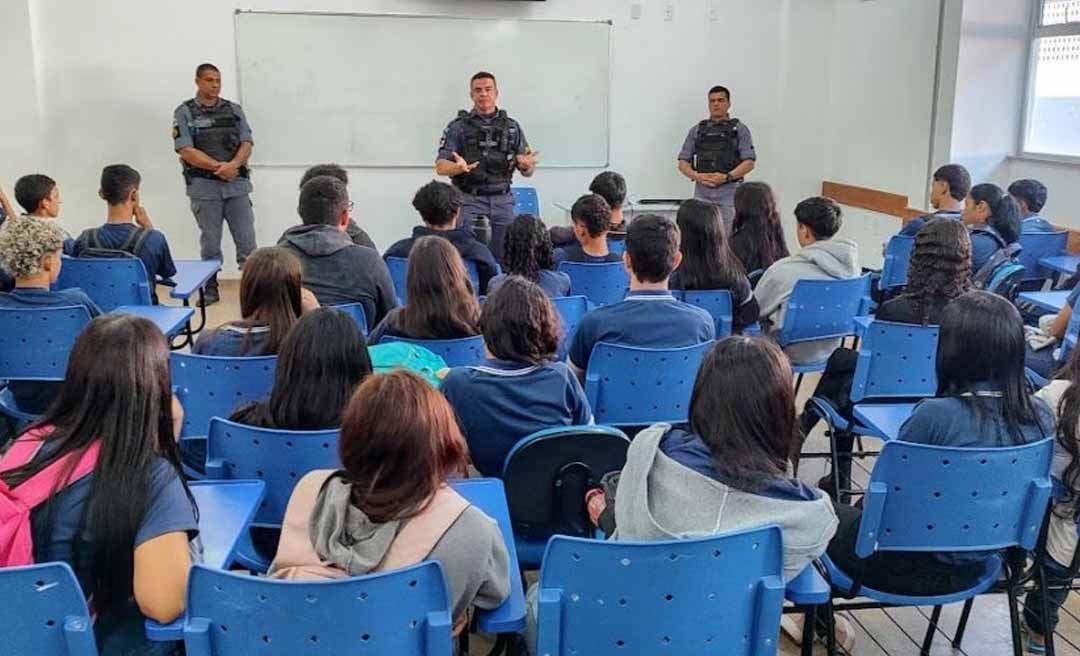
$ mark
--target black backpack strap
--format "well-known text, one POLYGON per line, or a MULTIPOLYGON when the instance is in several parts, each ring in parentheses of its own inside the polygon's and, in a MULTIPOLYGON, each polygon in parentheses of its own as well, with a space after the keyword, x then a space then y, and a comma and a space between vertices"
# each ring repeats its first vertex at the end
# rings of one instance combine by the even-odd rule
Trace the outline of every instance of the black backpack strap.
POLYGON ((87 241, 89 248, 96 249, 101 249, 100 236, 100 229, 93 229, 87 231, 87 241))
POLYGON ((145 242, 149 235, 150 231, 140 227, 131 231, 119 249, 136 256, 139 251, 145 242))

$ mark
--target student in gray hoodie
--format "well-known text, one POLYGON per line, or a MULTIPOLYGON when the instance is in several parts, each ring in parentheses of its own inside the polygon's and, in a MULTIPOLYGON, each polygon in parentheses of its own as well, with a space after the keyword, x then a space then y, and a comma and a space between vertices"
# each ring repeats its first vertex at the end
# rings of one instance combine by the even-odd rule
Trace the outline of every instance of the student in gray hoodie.
POLYGON ((291 250, 301 261, 303 286, 312 291, 322 306, 361 303, 365 312, 369 330, 379 323, 397 303, 394 287, 385 263, 374 249, 355 244, 346 232, 352 206, 345 184, 332 176, 316 176, 301 186, 298 211, 304 224, 288 229, 277 244, 291 250))
MULTIPOLYGON (((823 197, 811 197, 800 202, 795 209, 798 242, 803 249, 795 254, 777 261, 765 271, 754 292, 760 309, 760 316, 770 334, 778 333, 783 323, 787 303, 797 282, 804 279, 815 280, 844 279, 856 277, 860 272, 857 245, 853 241, 834 237, 842 225, 842 209, 833 201, 823 197)), ((828 339, 795 344, 788 347, 786 353, 794 364, 806 364, 826 360, 835 348, 840 345, 840 340, 828 339)))

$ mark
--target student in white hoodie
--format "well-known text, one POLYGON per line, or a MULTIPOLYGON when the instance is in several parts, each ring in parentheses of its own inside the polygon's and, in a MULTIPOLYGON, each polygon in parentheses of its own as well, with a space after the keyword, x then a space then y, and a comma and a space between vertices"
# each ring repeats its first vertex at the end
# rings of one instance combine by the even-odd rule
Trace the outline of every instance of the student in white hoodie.
MULTIPOLYGON (((813 280, 846 279, 858 276, 860 271, 857 246, 854 241, 834 237, 842 225, 842 209, 833 201, 823 197, 811 197, 800 202, 795 209, 798 242, 802 248, 798 253, 777 261, 765 271, 754 292, 759 306, 761 319, 770 334, 778 333, 783 323, 787 303, 797 282, 806 279, 813 280)), ((794 364, 804 364, 825 360, 840 343, 836 338, 795 344, 788 347, 786 353, 794 364)))

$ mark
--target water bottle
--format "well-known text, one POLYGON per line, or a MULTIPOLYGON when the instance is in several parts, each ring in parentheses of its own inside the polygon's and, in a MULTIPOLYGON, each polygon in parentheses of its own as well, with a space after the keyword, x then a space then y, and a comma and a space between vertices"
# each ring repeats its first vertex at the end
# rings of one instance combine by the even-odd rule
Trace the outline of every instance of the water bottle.
POLYGON ((474 237, 483 244, 489 245, 492 237, 492 231, 490 219, 487 215, 478 215, 473 217, 470 229, 474 237))

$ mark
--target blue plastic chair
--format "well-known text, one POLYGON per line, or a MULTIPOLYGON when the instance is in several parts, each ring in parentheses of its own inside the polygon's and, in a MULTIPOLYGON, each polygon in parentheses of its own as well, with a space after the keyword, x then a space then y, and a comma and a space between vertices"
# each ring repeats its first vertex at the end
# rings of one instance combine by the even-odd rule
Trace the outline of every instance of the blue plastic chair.
POLYGON ((2 652, 6 654, 37 654, 55 656, 98 656, 92 622, 84 596, 71 568, 66 563, 54 562, 23 567, 0 568, 0 598, 5 600, 2 652))
MULTIPOLYGON (((0 380, 60 381, 64 379, 70 352, 79 333, 90 321, 89 313, 84 306, 64 306, 58 307, 24 308, 0 308, 0 380)), ((4 388, 0 393, 0 412, 19 421, 34 421, 38 416, 21 411, 9 390, 4 388)))
POLYGON ((365 337, 367 336, 369 331, 367 319, 363 304, 358 302, 331 306, 334 308, 347 314, 355 323, 365 337))
POLYGON ((456 367, 480 364, 485 360, 483 336, 477 336, 454 339, 435 340, 431 339, 413 339, 388 335, 381 339, 379 343, 400 342, 414 344, 425 348, 443 358, 448 367, 456 367))
POLYGON ((626 247, 625 244, 625 239, 613 239, 609 238, 607 242, 609 253, 621 256, 624 255, 626 247))
POLYGON ((598 264, 563 261, 559 264, 558 270, 567 273, 571 280, 571 293, 575 295, 585 295, 596 307, 619 302, 625 298, 629 287, 629 276, 622 262, 602 263, 598 264))
POLYGON ((690 346, 662 349, 635 347, 602 342, 596 344, 591 353, 585 379, 585 391, 597 424, 620 426, 639 426, 662 422, 676 424, 688 422, 689 402, 699 366, 705 354, 714 344, 710 341, 690 346))
MULTIPOLYGON (((869 304, 870 274, 856 278, 846 279, 811 280, 798 280, 787 303, 783 324, 778 335, 778 342, 783 347, 805 342, 841 338, 856 335, 855 318, 864 314, 869 304)), ((827 358, 818 362, 794 365, 793 369, 798 375, 797 389, 804 373, 824 371, 827 358)))
POLYGON ((561 319, 563 331, 561 336, 556 359, 562 361, 566 359, 569 347, 583 318, 590 309, 588 299, 583 295, 553 298, 551 300, 561 319))
POLYGON ((184 408, 184 420, 180 437, 207 435, 212 417, 228 417, 241 404, 267 398, 273 386, 277 356, 241 357, 224 357, 196 355, 173 352, 170 356, 170 368, 174 390, 184 408))
POLYGON ((527 570, 540 567, 547 541, 553 534, 592 537, 595 531, 588 519, 584 498, 586 490, 599 486, 601 477, 610 472, 623 470, 630 441, 624 433, 614 428, 599 426, 568 426, 544 429, 519 440, 507 455, 502 473, 511 519, 514 524, 515 546, 520 564, 527 570))
POLYGON ((105 312, 111 311, 122 305, 152 305, 152 295, 145 266, 139 258, 64 258, 60 274, 56 284, 56 289, 80 288, 105 312))
MULTIPOLYGON (((932 446, 897 441, 886 443, 875 465, 864 502, 855 551, 859 558, 867 558, 879 551, 980 552, 997 551, 1016 546, 1029 550, 1035 547, 1051 493, 1050 468, 1055 440, 1051 438, 1018 447, 976 449, 932 446)), ((871 589, 836 567, 826 555, 823 559, 835 590, 848 598, 865 597, 887 606, 934 606, 922 651, 928 654, 943 604, 966 602, 959 626, 965 626, 973 598, 999 584, 1004 570, 1015 652, 1021 654, 1016 597, 1022 586, 1019 575, 998 556, 989 557, 983 574, 971 588, 952 594, 922 597, 902 595, 871 589)), ((954 646, 959 647, 960 634, 954 640, 954 646)))
POLYGON ((1057 232, 1041 233, 1025 232, 1020 235, 1019 242, 1022 248, 1018 257, 1019 263, 1023 265, 1025 269, 1024 282, 1041 281, 1056 277, 1056 272, 1047 269, 1039 264, 1039 260, 1043 258, 1062 254, 1067 251, 1068 231, 1059 231, 1057 232))
MULTIPOLYGON (((408 262, 407 258, 393 257, 386 257, 385 259, 397 297, 399 305, 407 304, 407 280, 408 262)), ((480 297, 480 281, 478 269, 476 263, 471 260, 463 260, 467 272, 475 295, 480 297)))
POLYGON ((731 292, 727 290, 672 290, 671 294, 679 300, 706 310, 713 317, 714 321, 717 341, 732 335, 733 315, 733 302, 731 292))
POLYGON ((883 266, 879 286, 880 290, 892 290, 906 286, 908 269, 916 237, 903 235, 894 235, 888 242, 886 246, 883 266))
POLYGON ((313 581, 285 581, 234 574, 197 565, 191 571, 188 586, 188 616, 184 628, 184 642, 188 656, 297 656, 301 654, 393 654, 397 656, 449 656, 454 652, 448 588, 440 563, 431 561, 400 570, 354 578, 313 581))
POLYGON ((776 525, 741 532, 696 539, 649 542, 612 542, 558 536, 551 539, 545 554, 539 582, 537 653, 553 656, 577 654, 723 654, 727 656, 776 655, 783 595, 781 531, 776 525))
POLYGON ((540 211, 540 205, 537 191, 535 187, 517 186, 511 186, 511 192, 514 198, 514 215, 530 214, 539 218, 541 216, 540 211))

